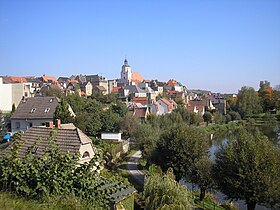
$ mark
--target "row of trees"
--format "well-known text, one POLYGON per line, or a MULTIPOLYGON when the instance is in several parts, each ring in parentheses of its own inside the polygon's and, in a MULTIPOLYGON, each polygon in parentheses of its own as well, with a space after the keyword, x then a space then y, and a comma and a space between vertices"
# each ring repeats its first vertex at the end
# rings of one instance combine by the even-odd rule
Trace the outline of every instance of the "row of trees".
POLYGON ((276 191, 280 184, 280 151, 279 146, 274 144, 265 136, 256 130, 251 128, 244 128, 243 126, 231 128, 227 144, 222 145, 216 154, 215 159, 211 159, 209 153, 210 143, 210 134, 205 127, 197 127, 187 123, 175 114, 167 114, 167 115, 151 120, 144 124, 140 125, 133 134, 140 143, 143 156, 147 160, 148 164, 155 164, 160 166, 163 171, 167 171, 171 167, 177 180, 185 179, 189 182, 197 184, 200 189, 200 199, 203 200, 205 195, 206 190, 215 189, 219 190, 232 199, 240 199, 245 200, 248 205, 248 209, 254 209, 256 204, 275 206, 280 206, 280 193, 276 191), (165 124, 165 119, 169 119, 169 125, 165 124), (152 123, 157 120, 162 121, 162 123, 152 123))
POLYGON ((278 90, 273 90, 268 81, 261 81, 260 84, 259 90, 257 91, 252 87, 243 86, 239 92, 237 96, 237 99, 232 98, 228 100, 228 106, 229 110, 238 111, 242 117, 249 116, 253 114, 258 114, 262 112, 268 112, 272 110, 279 110, 280 108, 280 91, 278 90))

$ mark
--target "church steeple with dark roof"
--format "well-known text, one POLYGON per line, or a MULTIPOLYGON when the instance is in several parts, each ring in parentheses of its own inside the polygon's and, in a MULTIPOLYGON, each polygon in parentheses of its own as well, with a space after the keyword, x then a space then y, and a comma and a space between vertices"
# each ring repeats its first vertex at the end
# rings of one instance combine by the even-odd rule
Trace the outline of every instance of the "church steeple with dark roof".
POLYGON ((124 65, 128 65, 128 62, 126 58, 125 57, 124 64, 124 65))

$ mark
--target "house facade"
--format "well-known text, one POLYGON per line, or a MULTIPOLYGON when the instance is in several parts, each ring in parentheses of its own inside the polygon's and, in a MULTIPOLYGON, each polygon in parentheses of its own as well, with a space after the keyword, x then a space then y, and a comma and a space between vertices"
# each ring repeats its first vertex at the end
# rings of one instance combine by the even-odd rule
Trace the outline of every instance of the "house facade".
MULTIPOLYGON (((56 97, 35 97, 31 98, 23 98, 20 103, 16 110, 11 117, 11 129, 13 133, 17 132, 18 131, 25 131, 30 128, 34 126, 40 126, 45 125, 47 121, 48 122, 53 121, 54 113, 56 108, 59 104, 60 100, 56 97)), ((73 111, 69 105, 69 110, 72 115, 75 116, 74 112, 73 111)))
POLYGON ((160 98, 156 103, 152 104, 151 109, 151 113, 158 115, 163 115, 167 113, 171 113, 175 108, 176 110, 177 104, 172 100, 171 100, 164 98, 160 98))
MULTIPOLYGON (((0 94, 2 98, 1 97, 0 104, 0 110, 4 112, 8 112, 12 111, 12 107, 14 103, 15 107, 17 107, 19 104, 23 96, 24 97, 34 97, 35 91, 36 90, 32 87, 32 83, 27 82, 23 82, 19 83, 20 82, 4 84, 3 79, 4 78, 0 77, 0 94)), ((10 81, 13 82, 13 80, 10 81)))

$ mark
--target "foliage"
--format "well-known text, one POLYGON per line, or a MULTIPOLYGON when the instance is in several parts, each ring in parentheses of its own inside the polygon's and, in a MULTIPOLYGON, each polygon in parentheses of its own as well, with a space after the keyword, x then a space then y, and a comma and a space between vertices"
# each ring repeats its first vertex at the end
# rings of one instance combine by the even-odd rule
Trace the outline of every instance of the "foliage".
POLYGON ((215 113, 214 114, 214 120, 216 124, 222 124, 226 122, 226 119, 221 113, 217 112, 215 113))
POLYGON ((28 199, 21 198, 10 193, 6 192, 0 192, 0 202, 1 210, 10 210, 14 209, 27 210, 76 210, 80 209, 87 210, 92 210, 97 209, 97 208, 89 204, 88 204, 81 199, 78 198, 71 195, 65 196, 51 196, 39 201, 38 200, 28 199))
POLYGON ((61 123, 70 123, 74 121, 73 117, 70 112, 69 109, 69 105, 62 97, 61 99, 58 106, 57 106, 55 111, 54 114, 54 119, 60 119, 61 121, 61 123))
POLYGON ((230 111, 228 114, 231 116, 231 120, 233 121, 237 120, 241 120, 241 117, 239 113, 234 111, 230 111))
POLYGON ((153 210, 158 209, 176 209, 180 210, 191 209, 191 202, 189 198, 188 192, 186 188, 176 182, 173 175, 172 170, 168 170, 165 174, 159 173, 161 174, 154 174, 146 178, 144 188, 144 192, 143 192, 145 200, 145 209, 153 210))
POLYGON ((138 128, 133 132, 133 136, 134 136, 137 142, 140 146, 140 148, 142 152, 142 156, 147 159, 148 163, 150 163, 157 143, 160 137, 160 134, 161 132, 159 127, 151 125, 152 124, 139 124, 138 128))
POLYGON ((210 189, 214 187, 215 185, 215 183, 213 177, 213 165, 214 163, 209 157, 205 156, 195 161, 194 165, 189 167, 193 167, 192 172, 191 170, 190 180, 198 185, 200 189, 200 201, 204 200, 205 194, 207 189, 210 189))
POLYGON ((127 181, 124 181, 118 177, 110 176, 103 177, 98 173, 102 166, 103 155, 97 150, 95 151, 95 155, 90 162, 79 165, 78 160, 78 155, 73 155, 69 153, 61 154, 59 149, 54 140, 55 132, 50 135, 48 146, 46 147, 44 156, 40 159, 36 157, 32 152, 35 147, 36 149, 36 143, 31 147, 23 158, 18 158, 19 149, 24 143, 20 139, 14 142, 9 153, 3 156, 0 161, 0 182, 1 190, 9 191, 15 193, 16 195, 28 198, 42 199, 46 197, 55 196, 73 196, 83 200, 88 203, 90 203, 94 206, 100 206, 104 209, 108 209, 112 201, 113 201, 110 196, 111 194, 129 187, 127 181), (115 183, 105 188, 101 186, 111 183, 115 183))
POLYGON ((243 118, 248 115, 257 114, 261 112, 262 110, 261 104, 260 103, 260 99, 257 93, 254 89, 255 88, 243 86, 239 92, 237 98, 236 106, 237 106, 238 111, 242 117, 243 118))
POLYGON ((164 132, 160 137, 160 141, 157 141, 154 155, 153 156, 153 162, 157 164, 161 167, 163 171, 167 171, 169 167, 172 168, 176 177, 176 181, 191 174, 192 168, 196 160, 208 155, 209 145, 209 140, 207 132, 203 129, 191 127, 189 127, 183 124, 178 125, 172 126, 164 132))
POLYGON ((74 120, 75 125, 79 128, 86 134, 90 136, 98 136, 102 131, 111 132, 119 132, 124 118, 126 119, 127 109, 124 103, 116 101, 116 96, 111 94, 107 95, 99 94, 94 94, 90 97, 86 99, 82 98, 77 94, 66 96, 65 100, 70 104, 76 114, 75 121, 74 120))
POLYGON ((179 113, 181 115, 183 122, 189 125, 198 125, 200 121, 200 115, 195 113, 188 110, 183 106, 179 105, 174 111, 175 113, 179 113))
POLYGON ((218 188, 227 196, 232 199, 241 199, 245 200, 248 206, 248 209, 254 209, 256 204, 267 204, 271 206, 275 206, 280 204, 280 195, 279 193, 280 179, 279 175, 280 171, 280 154, 279 147, 274 145, 264 136, 257 132, 252 133, 242 128, 234 134, 233 139, 226 144, 221 146, 216 155, 216 165, 215 163, 216 180, 218 184, 218 188))
POLYGON ((212 114, 209 112, 205 112, 203 116, 204 121, 207 123, 207 126, 210 121, 211 123, 212 118, 212 114))

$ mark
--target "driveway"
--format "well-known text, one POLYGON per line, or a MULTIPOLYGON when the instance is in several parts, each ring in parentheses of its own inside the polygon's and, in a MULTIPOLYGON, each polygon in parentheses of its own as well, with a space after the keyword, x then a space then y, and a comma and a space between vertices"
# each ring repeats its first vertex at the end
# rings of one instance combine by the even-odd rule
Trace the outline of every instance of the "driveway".
POLYGON ((141 157, 141 151, 138 151, 132 155, 128 161, 127 166, 126 164, 127 171, 128 169, 130 173, 133 177, 136 182, 142 187, 144 186, 144 179, 145 175, 139 170, 138 169, 137 164, 138 166, 138 162, 141 157))

